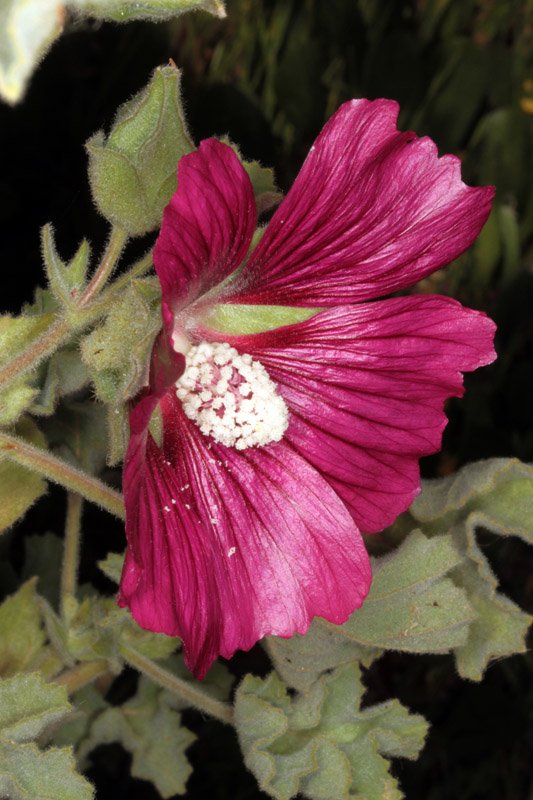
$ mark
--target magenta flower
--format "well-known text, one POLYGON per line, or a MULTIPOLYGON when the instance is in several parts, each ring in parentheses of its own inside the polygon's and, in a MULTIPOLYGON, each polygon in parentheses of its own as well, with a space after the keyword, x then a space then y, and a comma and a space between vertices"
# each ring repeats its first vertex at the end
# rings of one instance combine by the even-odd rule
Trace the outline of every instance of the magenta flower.
POLYGON ((493 188, 468 188, 460 179, 460 160, 450 155, 439 159, 433 142, 396 130, 396 102, 355 100, 342 106, 321 132, 294 184, 250 254, 257 214, 250 180, 231 147, 211 138, 179 162, 178 190, 166 210, 153 257, 162 290, 164 328, 153 351, 149 385, 130 414, 131 434, 124 474, 128 545, 119 598, 142 627, 181 637, 187 664, 201 679, 219 654, 229 658, 238 648, 246 650, 267 633, 285 637, 304 632, 315 615, 340 624, 363 603, 372 577, 360 532, 379 532, 405 510, 420 490, 419 457, 438 451, 445 423, 444 400, 463 393, 462 374, 493 361, 493 321, 447 297, 420 295, 374 300, 419 281, 459 255, 473 242, 489 214, 493 188), (212 329, 213 311, 218 304, 298 306, 311 309, 306 320, 256 334, 233 335, 212 329), (158 445, 147 428, 158 404, 162 419, 162 441, 158 445))

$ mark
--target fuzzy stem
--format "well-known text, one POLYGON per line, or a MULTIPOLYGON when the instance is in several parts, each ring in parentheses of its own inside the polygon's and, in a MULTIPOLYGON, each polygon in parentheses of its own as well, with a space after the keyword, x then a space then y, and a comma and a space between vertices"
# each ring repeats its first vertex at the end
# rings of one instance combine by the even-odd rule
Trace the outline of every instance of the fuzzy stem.
POLYGON ((19 374, 34 367, 45 358, 53 353, 68 339, 71 334, 68 322, 65 318, 59 316, 40 337, 11 361, 0 369, 0 384, 4 387, 14 380, 19 374))
POLYGON ((149 270, 153 263, 153 250, 150 250, 126 272, 115 280, 102 296, 108 297, 112 296, 126 288, 129 283, 133 280, 140 277, 149 270))
POLYGON ((152 252, 150 251, 125 274, 118 279, 104 292, 97 299, 93 296, 107 278, 116 262, 110 257, 107 261, 105 256, 90 285, 80 299, 78 307, 83 314, 76 318, 69 318, 58 315, 55 320, 44 333, 21 353, 0 369, 0 384, 4 389, 21 374, 36 367, 42 360, 51 355, 70 339, 74 331, 88 326, 109 310, 112 302, 119 293, 126 288, 129 282, 145 273, 152 264, 152 252), (91 304, 87 305, 91 298, 91 304), (105 270, 101 269, 104 264, 105 270))
POLYGON ((83 499, 79 494, 68 492, 67 497, 67 508, 62 569, 60 591, 62 616, 66 618, 66 606, 69 597, 74 597, 76 592, 77 578, 79 563, 79 556, 83 499))
POLYGON ((82 308, 87 305, 103 286, 110 276, 119 259, 128 238, 126 231, 119 227, 113 227, 111 233, 108 245, 105 251, 101 261, 91 281, 79 301, 78 307, 82 308))
POLYGON ((131 267, 126 273, 119 277, 93 301, 89 307, 84 312, 87 316, 87 320, 89 321, 106 312, 110 307, 116 296, 122 291, 127 288, 128 284, 135 279, 140 277, 149 270, 153 263, 152 257, 153 251, 151 250, 131 267))
POLYGON ((80 495, 91 502, 95 503, 119 518, 124 519, 125 514, 122 496, 117 492, 96 478, 73 467, 69 464, 41 449, 31 445, 19 438, 0 431, 0 448, 1 454, 50 480, 55 482, 80 495))
POLYGON ((91 683, 104 674, 109 671, 109 663, 102 659, 90 662, 84 662, 64 672, 59 676, 53 679, 55 683, 65 686, 68 693, 72 694, 89 683, 91 683))
POLYGON ((127 645, 121 644, 119 648, 122 655, 128 663, 158 684, 172 693, 188 704, 210 715, 227 724, 233 724, 233 712, 230 704, 214 699, 191 682, 182 680, 127 645))

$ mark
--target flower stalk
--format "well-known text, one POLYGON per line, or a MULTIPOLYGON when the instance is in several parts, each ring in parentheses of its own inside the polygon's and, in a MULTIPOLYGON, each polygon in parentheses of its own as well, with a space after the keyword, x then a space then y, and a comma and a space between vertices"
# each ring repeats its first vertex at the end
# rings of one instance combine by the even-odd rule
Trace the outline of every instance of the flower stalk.
POLYGON ((76 310, 64 315, 58 313, 54 321, 46 331, 29 346, 12 360, 0 368, 0 386, 6 388, 20 375, 37 367, 40 362, 51 355, 67 342, 74 332, 88 326, 108 311, 118 294, 126 288, 131 281, 143 275, 152 266, 152 250, 143 257, 125 274, 118 279, 105 291, 101 291, 117 263, 128 236, 122 229, 116 228, 112 232, 109 244, 98 268, 89 285, 78 301, 76 310))
POLYGON ((128 645, 121 644, 119 649, 122 656, 129 664, 158 684, 191 706, 227 724, 233 724, 233 711, 230 705, 224 702, 214 699, 196 685, 177 677, 148 658, 140 654, 128 645))
POLYGON ((103 675, 109 671, 109 665, 107 661, 103 659, 93 661, 80 663, 71 669, 67 670, 53 680, 54 682, 65 687, 69 695, 72 694, 103 675))
POLYGON ((128 238, 128 235, 124 229, 114 226, 112 229, 108 245, 100 263, 91 281, 79 300, 79 307, 82 308, 88 305, 96 294, 97 295, 110 276, 118 261, 128 238))
POLYGON ((67 319, 59 316, 41 336, 11 361, 0 369, 0 385, 5 388, 22 373, 35 367, 48 356, 52 355, 71 335, 71 329, 67 319))
POLYGON ((57 483, 78 494, 120 518, 124 520, 124 508, 121 494, 117 492, 96 478, 73 467, 67 463, 49 453, 1 430, 0 435, 0 450, 6 457, 52 481, 57 483))
POLYGON ((67 497, 67 508, 65 530, 64 546, 60 593, 61 599, 61 610, 63 618, 66 618, 67 605, 70 598, 75 598, 79 560, 80 541, 81 531, 81 520, 83 508, 83 498, 78 493, 68 492, 67 497))

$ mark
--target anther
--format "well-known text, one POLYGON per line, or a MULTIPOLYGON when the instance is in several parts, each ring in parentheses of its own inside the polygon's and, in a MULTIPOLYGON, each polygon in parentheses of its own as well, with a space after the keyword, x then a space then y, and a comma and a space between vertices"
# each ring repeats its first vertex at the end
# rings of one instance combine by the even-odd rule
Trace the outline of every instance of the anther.
POLYGON ((238 449, 264 445, 281 439, 288 425, 288 409, 263 365, 248 354, 241 354, 227 343, 203 343, 193 346, 186 355, 186 369, 176 384, 176 392, 183 405, 186 415, 198 425, 204 434, 227 446, 233 446, 238 449))

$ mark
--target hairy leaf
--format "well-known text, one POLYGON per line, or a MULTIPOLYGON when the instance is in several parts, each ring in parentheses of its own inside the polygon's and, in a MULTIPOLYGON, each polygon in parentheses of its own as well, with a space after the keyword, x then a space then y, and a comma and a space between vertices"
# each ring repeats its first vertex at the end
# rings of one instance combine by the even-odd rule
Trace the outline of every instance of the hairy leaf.
POLYGON ((51 748, 42 752, 33 743, 23 744, 16 744, 0 739, 0 796, 15 800, 91 800, 93 793, 92 786, 75 771, 75 764, 70 748, 51 748))
POLYGON ((429 534, 434 536, 450 530, 456 548, 465 558, 449 575, 456 585, 466 592, 469 601, 477 613, 477 618, 470 626, 466 642, 455 651, 459 674, 474 680, 480 680, 491 658, 522 652, 525 648, 525 635, 532 619, 497 590, 497 579, 476 541, 475 530, 482 527, 496 534, 518 536, 527 542, 533 543, 533 469, 513 459, 494 459, 469 465, 450 477, 425 483, 423 491, 410 508, 410 516, 429 534))
POLYGON ((63 541, 56 535, 48 531, 42 535, 32 535, 25 537, 24 543, 25 549, 25 559, 21 579, 26 580, 38 575, 38 582, 39 594, 47 599, 50 604, 55 608, 59 607, 60 570, 63 553, 63 541))
POLYGON ((99 18, 121 22, 140 19, 169 19, 189 11, 203 10, 219 17, 226 17, 224 3, 220 0, 86 0, 74 0, 74 4, 92 16, 99 18))
POLYGON ((376 561, 373 566, 374 577, 369 594, 361 609, 356 610, 342 628, 344 635, 360 643, 377 647, 414 652, 446 652, 465 643, 468 635, 468 626, 477 616, 464 591, 459 588, 446 576, 463 559, 448 536, 429 539, 415 529, 399 548, 376 561))
POLYGON ((90 372, 100 399, 107 405, 107 425, 111 447, 109 457, 110 463, 117 463, 124 455, 128 433, 126 402, 134 396, 146 379, 149 359, 154 339, 161 326, 159 289, 149 280, 133 281, 117 302, 103 324, 82 340, 81 351, 84 362, 90 372))
POLYGON ((7 680, 0 680, 0 726, 1 736, 18 743, 30 741, 36 739, 47 726, 58 721, 67 715, 71 709, 65 688, 56 684, 45 682, 40 674, 35 673, 19 674, 7 680))
POLYGON ((117 606, 115 599, 92 595, 79 602, 71 597, 67 607, 67 619, 63 620, 42 597, 40 603, 48 635, 54 647, 65 663, 74 665, 76 661, 83 661, 97 659, 108 659, 111 671, 120 672, 122 661, 118 651, 121 642, 132 646, 141 653, 155 659, 165 658, 175 651, 179 644, 178 638, 145 630, 135 622, 128 611, 117 606))
MULTIPOLYGON (((40 314, 42 315, 13 317, 6 315, 0 317, 0 366, 4 366, 20 354, 49 327, 54 318, 52 314, 40 314)), ((36 396, 38 391, 28 379, 27 374, 14 380, 8 387, 0 392, 0 425, 8 425, 14 423, 32 403, 36 396)))
POLYGON ((231 146, 237 155, 247 173, 253 188, 257 209, 258 216, 279 203, 282 198, 282 194, 276 186, 273 169, 262 167, 258 161, 249 161, 244 159, 237 144, 233 143, 226 137, 222 137, 221 141, 231 146))
MULTIPOLYGON (((65 16, 65 4, 56 0, 5 0, 0 6, 0 96, 9 103, 16 103, 21 99, 29 79, 36 66, 62 30, 65 16)), ((68 4, 78 12, 102 19, 120 21, 151 19, 170 19, 188 11, 203 10, 221 18, 225 16, 223 0, 73 0, 68 4)))
POLYGON ((324 800, 381 800, 386 797, 395 800, 402 797, 395 779, 390 775, 387 757, 416 758, 423 744, 428 726, 422 717, 410 714, 395 700, 360 710, 363 689, 359 667, 348 664, 321 678, 312 685, 307 693, 290 698, 283 684, 274 672, 264 680, 247 675, 236 693, 235 721, 246 764, 254 774, 262 789, 278 800, 287 800, 300 792, 310 798, 324 800))
POLYGON ((118 585, 120 582, 124 559, 124 554, 113 553, 109 553, 105 559, 98 562, 98 565, 102 571, 107 577, 118 585))
POLYGON ((381 653, 380 649, 362 646, 344 634, 342 626, 327 626, 321 618, 314 618, 306 635, 296 634, 289 639, 284 639, 272 636, 267 637, 262 641, 278 673, 288 685, 303 692, 307 691, 323 672, 339 666, 357 661, 367 668, 381 653))
POLYGON ((133 755, 132 775, 151 781, 164 798, 184 793, 186 782, 192 771, 184 752, 196 738, 191 732, 182 726, 180 714, 168 707, 164 700, 164 692, 146 679, 141 677, 136 695, 122 706, 109 708, 97 717, 91 725, 89 737, 80 744, 80 758, 84 757, 99 744, 118 741, 133 755))
POLYGON ((42 619, 37 600, 36 587, 37 578, 33 578, 25 583, 17 592, 6 599, 0 606, 0 675, 7 677, 14 675, 18 672, 31 670, 36 664, 46 641, 46 636, 42 626, 42 619))
POLYGON ((9 103, 16 103, 23 94, 28 79, 37 63, 61 31, 63 19, 63 5, 57 0, 8 0, 0 5, 0 96, 9 103))
POLYGON ((52 225, 46 225, 42 230, 42 246, 44 263, 47 271, 50 287, 61 306, 68 310, 75 308, 75 300, 82 290, 85 284, 89 260, 90 250, 87 241, 82 242, 70 264, 63 263, 56 250, 52 225))
POLYGON ((81 467, 85 471, 96 474, 104 467, 106 454, 105 413, 104 407, 97 403, 64 402, 52 417, 43 419, 41 425, 45 433, 50 448, 62 458, 77 467, 81 467))
POLYGON ((56 684, 46 683, 39 673, 17 675, 7 680, 0 680, 0 795, 11 800, 90 800, 93 795, 92 788, 75 770, 71 751, 67 748, 40 751, 32 740, 42 736, 52 726, 56 725, 70 714, 71 708, 65 688, 56 684))
MULTIPOLYGON (((82 741, 88 737, 90 725, 99 714, 111 706, 103 697, 101 693, 93 686, 89 684, 76 692, 71 699, 73 707, 72 713, 53 734, 53 744, 60 747, 65 746, 72 746, 76 749, 82 741)), ((80 767, 84 770, 87 765, 85 759, 77 759, 80 767)))
MULTIPOLYGON (((5 530, 18 520, 38 498, 46 492, 46 482, 39 476, 24 467, 5 457, 0 449, 0 531, 5 530)), ((15 429, 16 434, 30 443, 40 447, 45 447, 44 437, 35 424, 29 417, 23 417, 18 423, 15 429)))
POLYGON ((392 552, 373 561, 373 580, 369 594, 362 607, 354 612, 346 623, 339 626, 321 619, 314 620, 305 636, 296 635, 287 640, 270 637, 266 640, 267 649, 278 672, 289 685, 306 692, 314 680, 325 670, 358 660, 366 666, 385 649, 413 652, 447 652, 466 643, 471 622, 476 619, 477 613, 464 590, 455 585, 448 575, 463 561, 450 536, 428 538, 416 529, 392 552))
POLYGON ((30 408, 30 413, 41 416, 50 416, 54 411, 60 398, 77 392, 89 384, 90 376, 80 357, 77 345, 70 345, 58 351, 47 361, 39 367, 36 382, 38 392, 30 408))

